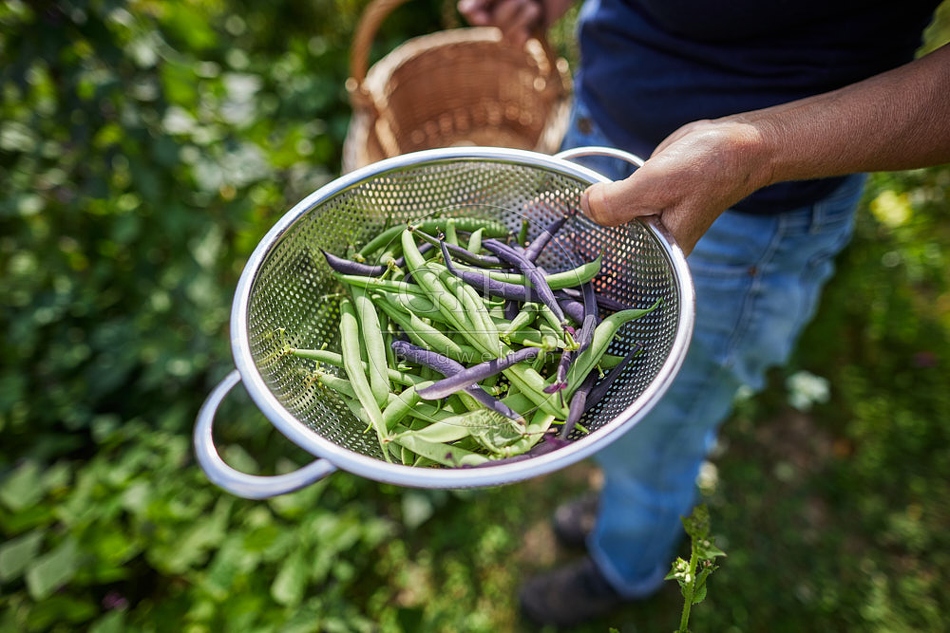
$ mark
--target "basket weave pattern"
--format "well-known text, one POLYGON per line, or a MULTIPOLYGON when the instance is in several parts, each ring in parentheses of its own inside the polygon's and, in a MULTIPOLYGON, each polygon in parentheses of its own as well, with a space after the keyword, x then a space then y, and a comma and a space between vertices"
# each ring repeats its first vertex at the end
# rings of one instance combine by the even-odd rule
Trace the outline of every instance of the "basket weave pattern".
POLYGON ((362 16, 351 54, 351 76, 347 83, 353 112, 344 147, 343 168, 344 173, 385 158, 425 149, 472 145, 526 149, 548 154, 556 151, 567 125, 571 84, 566 60, 555 58, 546 44, 532 38, 521 51, 504 42, 500 31, 492 27, 455 28, 409 39, 367 69, 368 51, 381 20, 405 0, 379 0, 369 5, 362 16))

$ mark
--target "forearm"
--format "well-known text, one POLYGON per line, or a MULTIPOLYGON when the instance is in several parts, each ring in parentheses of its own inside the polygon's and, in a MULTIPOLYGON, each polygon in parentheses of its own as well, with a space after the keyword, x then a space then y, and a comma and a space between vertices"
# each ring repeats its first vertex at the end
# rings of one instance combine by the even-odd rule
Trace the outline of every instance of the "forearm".
POLYGON ((820 178, 859 172, 908 169, 950 162, 950 44, 925 57, 889 72, 839 90, 782 105, 714 120, 695 121, 677 130, 660 144, 646 163, 625 180, 592 185, 581 200, 584 212, 602 225, 616 225, 644 215, 658 214, 687 254, 719 214, 759 188, 782 181, 820 178))
POLYGON ((730 119, 751 125, 761 144, 763 160, 758 178, 763 185, 781 181, 826 177, 858 172, 902 170, 950 162, 950 44, 904 66, 839 90, 783 105, 743 114, 730 119))

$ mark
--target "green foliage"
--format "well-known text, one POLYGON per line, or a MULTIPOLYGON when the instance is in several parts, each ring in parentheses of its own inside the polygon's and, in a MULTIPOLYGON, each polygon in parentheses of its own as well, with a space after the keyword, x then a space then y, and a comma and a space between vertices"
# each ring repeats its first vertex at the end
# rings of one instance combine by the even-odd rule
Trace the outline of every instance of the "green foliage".
MULTIPOLYGON (((340 473, 302 491, 264 502, 236 500, 210 484, 191 457, 191 429, 200 404, 216 381, 231 368, 227 331, 233 290, 246 258, 284 210, 336 175, 350 111, 344 87, 352 34, 365 2, 212 0, 13 0, 0 4, 0 291, 0 536, 0 631, 515 631, 519 628, 515 595, 519 579, 560 559, 545 530, 551 507, 588 484, 584 466, 521 485, 468 493, 400 490, 340 473)), ((783 375, 767 393, 745 402, 726 432, 718 485, 705 490, 716 537, 731 553, 691 624, 698 631, 945 630, 950 543, 945 530, 949 497, 950 346, 948 168, 874 176, 856 237, 787 375, 803 372, 827 380, 828 398, 812 398, 808 417, 790 417, 783 375)), ((250 473, 286 472, 310 459, 267 425, 246 396, 237 392, 223 405, 217 439, 227 460, 250 473)), ((373 60, 411 36, 458 22, 449 0, 419 0, 395 10, 374 41, 373 60)), ((636 621, 637 630, 668 630, 683 600, 665 593, 587 630, 636 621)))
POLYGON ((215 359, 221 358, 227 307, 240 263, 266 228, 293 199, 329 179, 337 159, 344 111, 338 96, 343 79, 326 72, 300 83, 304 68, 330 61, 339 70, 340 51, 289 50, 265 64, 230 46, 228 29, 239 30, 237 18, 207 4, 185 1, 164 3, 50 3, 45 7, 8 3, 3 16, 3 88, 0 174, 8 189, 0 207, 3 296, 10 298, 2 318, 4 358, 32 359, 30 363, 3 365, 0 419, 10 453, 48 459, 84 449, 93 423, 147 415, 157 427, 186 430, 195 406, 180 394, 202 392, 215 359), (282 102, 306 102, 291 115, 281 114, 282 102))
POLYGON ((80 464, 64 461, 42 470, 34 460, 24 460, 2 484, 0 500, 6 512, 0 518, 0 528, 8 538, 0 550, 5 595, 2 619, 4 630, 33 631, 92 624, 94 629, 117 621, 137 630, 265 630, 297 622, 307 630, 370 630, 369 623, 350 595, 358 568, 370 566, 372 553, 394 533, 394 524, 359 502, 344 498, 324 483, 262 504, 239 501, 208 486, 201 472, 192 466, 188 436, 150 429, 142 422, 130 422, 100 438, 94 458, 80 464))
POLYGON ((708 592, 707 581, 709 577, 718 567, 715 563, 716 558, 725 556, 725 553, 715 546, 712 541, 709 511, 705 504, 698 504, 690 515, 682 519, 685 531, 690 543, 691 550, 689 560, 678 558, 673 562, 672 568, 665 580, 675 580, 680 587, 684 602, 680 625, 676 633, 689 633, 688 624, 690 619, 691 607, 704 601, 708 592))

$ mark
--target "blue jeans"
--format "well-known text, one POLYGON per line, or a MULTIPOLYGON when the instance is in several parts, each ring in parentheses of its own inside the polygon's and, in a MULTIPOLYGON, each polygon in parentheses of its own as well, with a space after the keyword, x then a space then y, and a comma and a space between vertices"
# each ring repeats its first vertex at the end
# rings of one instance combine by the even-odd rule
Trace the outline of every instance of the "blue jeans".
MULTIPOLYGON (((640 423, 595 456, 605 476, 598 519, 588 542, 588 551, 611 584, 626 598, 645 597, 659 588, 675 557, 675 549, 683 534, 681 517, 689 514, 697 500, 695 480, 722 423, 731 412, 735 393, 740 386, 761 390, 767 368, 786 362, 802 329, 814 315, 823 285, 832 276, 835 257, 851 239, 854 213, 866 176, 854 175, 828 197, 812 205, 774 216, 758 216, 726 211, 698 243, 688 259, 696 290, 697 309, 694 335, 682 369, 661 401, 640 423)), ((577 104, 562 148, 611 145, 587 114, 582 102, 577 104)), ((582 162, 613 180, 625 178, 634 169, 621 160, 597 157, 582 162)))

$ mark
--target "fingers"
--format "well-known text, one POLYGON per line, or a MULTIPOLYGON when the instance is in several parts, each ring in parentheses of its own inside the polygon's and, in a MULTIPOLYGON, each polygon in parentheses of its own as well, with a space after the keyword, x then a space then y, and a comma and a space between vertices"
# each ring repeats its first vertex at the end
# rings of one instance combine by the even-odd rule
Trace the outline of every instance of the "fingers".
POLYGON ((458 9, 470 24, 477 26, 495 26, 500 28, 506 40, 517 46, 523 45, 531 36, 534 31, 541 23, 543 12, 541 4, 536 0, 459 0, 458 9))
POLYGON ((596 223, 605 226, 618 226, 643 216, 656 216, 687 256, 718 214, 714 209, 708 209, 693 203, 690 197, 670 196, 665 184, 660 188, 652 173, 638 171, 625 180, 592 184, 581 196, 581 208, 584 214, 596 223))
POLYGON ((458 10, 466 19, 471 25, 478 26, 491 25, 493 1, 489 0, 459 0, 457 6, 458 10))
POLYGON ((650 216, 657 216, 686 256, 692 251, 696 243, 709 226, 713 218, 697 218, 683 208, 675 205, 664 207, 659 204, 651 205, 640 203, 633 197, 629 186, 624 186, 630 179, 622 181, 595 183, 582 193, 580 202, 583 213, 597 224, 610 227, 622 225, 639 217, 650 216))

